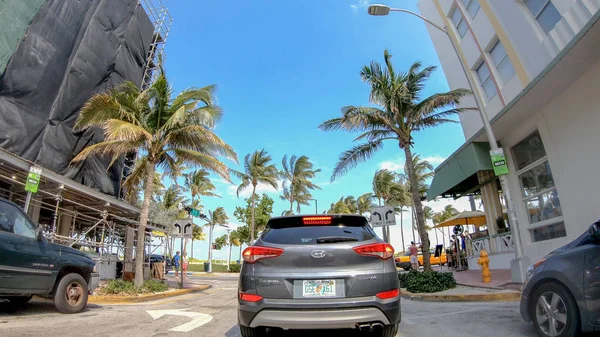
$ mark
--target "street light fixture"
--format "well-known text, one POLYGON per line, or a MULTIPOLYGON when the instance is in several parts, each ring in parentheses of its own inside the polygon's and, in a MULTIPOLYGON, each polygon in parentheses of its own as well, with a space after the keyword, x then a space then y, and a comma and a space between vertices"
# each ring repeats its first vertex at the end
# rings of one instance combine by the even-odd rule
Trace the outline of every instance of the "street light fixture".
MULTIPOLYGON (((417 17, 441 31, 448 37, 456 54, 473 93, 490 147, 490 155, 503 155, 503 150, 498 145, 494 134, 484 105, 474 80, 472 72, 468 70, 461 57, 455 41, 449 34, 447 27, 443 27, 416 13, 406 9, 394 8, 380 4, 373 4, 368 7, 368 14, 375 16, 385 16, 392 12, 402 12, 417 17)), ((518 226, 517 218, 509 188, 508 179, 506 175, 500 175, 499 178, 504 196, 505 196, 510 222, 511 231, 514 231, 513 239, 515 240, 515 258, 511 263, 511 267, 513 280, 523 282, 525 278, 525 270, 530 264, 529 258, 523 255, 520 234, 518 226)))

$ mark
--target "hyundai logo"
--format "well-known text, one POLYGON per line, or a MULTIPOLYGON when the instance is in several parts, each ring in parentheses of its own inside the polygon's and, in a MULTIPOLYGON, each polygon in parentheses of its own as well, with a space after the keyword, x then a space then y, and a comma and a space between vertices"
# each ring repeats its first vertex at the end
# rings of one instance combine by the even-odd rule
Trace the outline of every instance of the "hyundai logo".
POLYGON ((326 256, 326 252, 323 250, 315 250, 311 252, 311 256, 314 258, 322 258, 326 256))

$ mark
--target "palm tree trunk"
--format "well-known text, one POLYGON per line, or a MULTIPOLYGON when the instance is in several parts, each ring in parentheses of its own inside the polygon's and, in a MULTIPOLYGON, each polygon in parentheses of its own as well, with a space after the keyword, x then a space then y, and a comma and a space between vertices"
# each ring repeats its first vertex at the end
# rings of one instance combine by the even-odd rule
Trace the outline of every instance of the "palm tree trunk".
POLYGON ((416 216, 417 228, 421 239, 423 256, 424 271, 431 271, 429 244, 429 240, 425 225, 422 202, 418 187, 418 181, 415 172, 414 164, 412 160, 412 155, 410 147, 410 144, 407 143, 404 149, 406 160, 406 165, 408 173, 416 216))
POLYGON ((152 197, 152 193, 154 185, 154 181, 155 167, 153 162, 148 162, 149 165, 147 173, 144 195, 140 216, 140 220, 137 233, 135 273, 135 287, 142 287, 144 280, 143 270, 145 246, 145 231, 148 220, 150 203, 152 197))
POLYGON ((403 253, 406 249, 404 237, 403 228, 403 207, 400 207, 401 227, 400 226, 401 230, 402 248, 403 253))
POLYGON ((251 240, 250 245, 254 244, 255 236, 255 201, 256 197, 255 193, 256 189, 256 184, 253 184, 252 196, 252 200, 251 221, 251 226, 250 230, 251 240))

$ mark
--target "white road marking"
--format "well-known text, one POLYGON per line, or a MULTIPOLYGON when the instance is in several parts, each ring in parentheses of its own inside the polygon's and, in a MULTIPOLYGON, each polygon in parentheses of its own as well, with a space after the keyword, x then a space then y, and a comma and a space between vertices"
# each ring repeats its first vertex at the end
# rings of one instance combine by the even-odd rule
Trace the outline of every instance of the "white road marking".
POLYGON ((166 315, 172 315, 183 316, 188 317, 192 319, 191 321, 176 327, 169 329, 170 331, 181 332, 188 332, 199 327, 204 325, 212 320, 214 318, 210 315, 201 313, 193 312, 188 312, 189 309, 172 309, 170 310, 147 310, 147 313, 155 320, 162 317, 166 315))

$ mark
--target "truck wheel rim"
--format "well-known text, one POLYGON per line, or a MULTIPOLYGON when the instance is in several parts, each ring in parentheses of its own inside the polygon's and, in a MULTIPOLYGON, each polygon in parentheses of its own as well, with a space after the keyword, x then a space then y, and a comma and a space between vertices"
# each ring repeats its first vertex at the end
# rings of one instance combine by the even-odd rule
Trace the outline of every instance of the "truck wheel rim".
POLYGON ((81 301, 83 297, 84 291, 83 293, 83 288, 79 283, 73 282, 67 286, 66 291, 66 299, 69 305, 75 306, 79 304, 81 301))
POLYGON ((567 309, 563 300, 560 296, 554 292, 550 291, 542 294, 539 298, 536 305, 536 322, 542 332, 548 336, 553 337, 560 335, 566 327, 567 321, 567 309))

